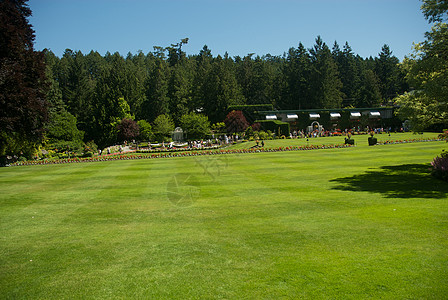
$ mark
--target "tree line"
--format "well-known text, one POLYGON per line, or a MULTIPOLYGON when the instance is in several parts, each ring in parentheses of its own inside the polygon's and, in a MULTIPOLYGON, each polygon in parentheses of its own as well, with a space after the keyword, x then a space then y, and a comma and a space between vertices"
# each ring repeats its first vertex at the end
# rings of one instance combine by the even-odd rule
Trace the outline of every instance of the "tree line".
POLYGON ((154 47, 154 52, 123 55, 107 53, 103 56, 93 50, 87 54, 69 49, 59 58, 49 50, 45 50, 46 75, 51 86, 46 96, 53 110, 64 110, 76 118, 77 127, 85 133, 84 140, 93 140, 102 146, 115 142, 117 137, 112 134, 118 122, 127 117, 152 123, 161 115, 169 116, 175 125, 180 125, 182 116, 192 113, 204 114, 212 124, 221 122, 225 119, 229 106, 242 105, 270 104, 279 109, 308 109, 352 107, 374 107, 387 102, 408 89, 399 66, 399 61, 385 44, 377 57, 365 59, 355 54, 347 42, 342 48, 335 42, 331 48, 318 36, 314 46, 308 50, 301 42, 297 48, 291 48, 282 56, 257 56, 250 54, 243 57, 231 57, 227 54, 214 56, 206 45, 197 55, 186 55, 183 48, 188 42, 187 38, 168 47, 154 47))

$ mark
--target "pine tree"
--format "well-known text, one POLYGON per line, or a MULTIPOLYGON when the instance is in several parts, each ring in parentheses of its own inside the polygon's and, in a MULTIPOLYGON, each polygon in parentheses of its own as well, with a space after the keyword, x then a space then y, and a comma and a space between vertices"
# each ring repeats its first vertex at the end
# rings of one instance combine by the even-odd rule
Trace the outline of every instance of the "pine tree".
POLYGON ((310 89, 310 80, 311 62, 309 54, 302 43, 299 43, 298 49, 292 48, 289 50, 287 58, 284 64, 284 73, 287 84, 287 90, 283 104, 286 109, 302 109, 313 108, 312 103, 309 102, 310 89))
POLYGON ((206 80, 204 86, 204 111, 212 123, 222 122, 225 117, 227 109, 230 105, 235 105, 244 104, 245 102, 240 86, 238 85, 233 67, 233 60, 226 54, 223 59, 219 54, 213 63, 209 75, 206 80))
POLYGON ((311 95, 310 99, 312 108, 340 108, 342 101, 342 91, 341 93, 342 84, 339 75, 338 69, 330 50, 318 35, 314 48, 310 49, 312 66, 311 75, 311 95))

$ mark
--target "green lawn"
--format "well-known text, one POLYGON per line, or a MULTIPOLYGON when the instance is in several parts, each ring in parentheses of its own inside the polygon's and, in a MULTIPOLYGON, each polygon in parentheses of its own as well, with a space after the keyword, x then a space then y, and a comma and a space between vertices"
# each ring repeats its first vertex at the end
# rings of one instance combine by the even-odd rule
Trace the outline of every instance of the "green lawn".
POLYGON ((286 152, 224 155, 4 168, 0 170, 0 296, 6 299, 176 298, 181 299, 215 298, 238 299, 321 298, 344 299, 442 299, 448 295, 448 184, 430 177, 428 170, 430 161, 448 146, 444 141, 367 147, 367 136, 362 136, 366 143, 353 148, 286 152))
MULTIPOLYGON (((293 146, 315 145, 336 144, 344 144, 346 136, 334 136, 332 137, 302 138, 296 139, 285 139, 269 140, 265 140, 265 147, 270 148, 293 146)), ((391 133, 390 136, 387 134, 379 134, 375 135, 378 141, 378 142, 385 141, 390 141, 414 139, 422 139, 437 138, 440 133, 432 133, 426 132, 422 134, 406 133, 391 133)), ((365 135, 357 135, 351 136, 355 141, 356 146, 368 147, 368 138, 370 135, 363 134, 365 135)), ((252 147, 256 145, 256 141, 250 141, 248 142, 240 143, 232 146, 231 148, 236 149, 244 149, 252 147)), ((261 141, 259 141, 259 145, 261 145, 261 141)))

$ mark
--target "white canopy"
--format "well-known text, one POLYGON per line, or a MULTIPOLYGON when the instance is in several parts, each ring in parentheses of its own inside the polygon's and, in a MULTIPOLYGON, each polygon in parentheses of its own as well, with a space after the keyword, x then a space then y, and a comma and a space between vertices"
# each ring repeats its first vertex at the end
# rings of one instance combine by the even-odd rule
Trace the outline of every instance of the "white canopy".
POLYGON ((373 118, 377 118, 381 117, 381 116, 380 112, 375 111, 371 111, 370 113, 370 117, 373 118))
POLYGON ((266 120, 276 120, 277 118, 278 117, 274 114, 268 114, 270 115, 266 115, 266 120))
POLYGON ((332 119, 336 119, 341 117, 341 114, 339 113, 330 113, 331 120, 332 119))
POLYGON ((320 118, 320 114, 314 113, 310 113, 309 116, 310 119, 316 119, 320 118))
POLYGON ((298 119, 298 115, 296 114, 287 114, 287 118, 290 119, 298 119))
POLYGON ((357 119, 361 117, 361 113, 359 112, 351 112, 351 114, 350 118, 353 119, 357 119))

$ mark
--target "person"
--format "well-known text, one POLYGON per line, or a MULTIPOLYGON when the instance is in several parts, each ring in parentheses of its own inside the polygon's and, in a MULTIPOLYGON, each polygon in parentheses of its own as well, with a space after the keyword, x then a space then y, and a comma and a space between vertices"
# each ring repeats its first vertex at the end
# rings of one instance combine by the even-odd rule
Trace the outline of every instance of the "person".
POLYGON ((261 141, 261 146, 264 147, 264 140, 261 141))

